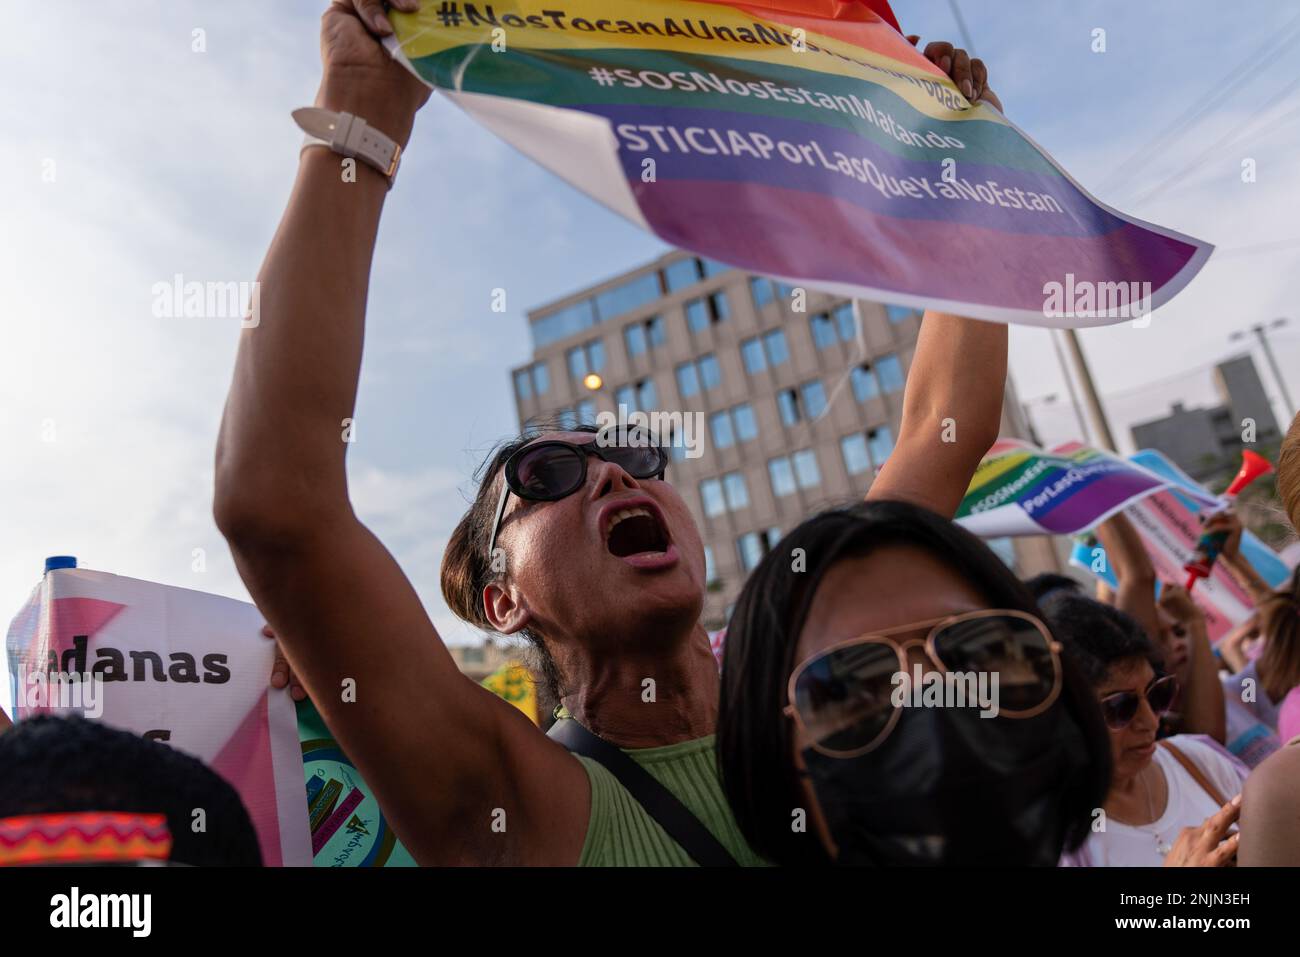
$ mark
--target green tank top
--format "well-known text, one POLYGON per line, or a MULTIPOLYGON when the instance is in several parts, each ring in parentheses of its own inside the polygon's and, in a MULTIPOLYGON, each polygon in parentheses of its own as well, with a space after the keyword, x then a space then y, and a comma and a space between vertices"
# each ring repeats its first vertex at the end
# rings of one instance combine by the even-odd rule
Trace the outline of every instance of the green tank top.
MULTIPOLYGON (((675 842, 603 765, 591 758, 575 755, 586 769, 591 785, 591 812, 579 866, 696 866, 687 853, 675 842)), ((622 750, 676 796, 700 821, 742 866, 761 866, 766 863, 746 844, 723 793, 714 746, 713 735, 653 748, 622 750)))

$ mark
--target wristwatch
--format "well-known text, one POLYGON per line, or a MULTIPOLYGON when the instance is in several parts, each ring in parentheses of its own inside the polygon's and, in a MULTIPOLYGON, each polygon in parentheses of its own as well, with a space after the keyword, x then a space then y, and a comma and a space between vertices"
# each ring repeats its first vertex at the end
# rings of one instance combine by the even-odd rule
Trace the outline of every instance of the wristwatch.
POLYGON ((305 107, 293 111, 292 115, 296 123, 306 134, 302 149, 314 146, 323 146, 346 157, 360 159, 386 177, 391 187, 400 164, 402 150, 399 144, 378 130, 368 125, 365 120, 347 112, 337 112, 315 107, 305 107))

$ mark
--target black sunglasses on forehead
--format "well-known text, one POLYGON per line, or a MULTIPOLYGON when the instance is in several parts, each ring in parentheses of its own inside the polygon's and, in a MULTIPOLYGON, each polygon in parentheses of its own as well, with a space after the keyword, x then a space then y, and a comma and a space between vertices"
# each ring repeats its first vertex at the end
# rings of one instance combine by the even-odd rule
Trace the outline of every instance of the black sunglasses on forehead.
POLYGON ((560 440, 549 440, 525 446, 515 451, 506 461, 502 469, 504 480, 497 507, 487 555, 492 556, 504 516, 509 496, 512 492, 522 499, 534 501, 553 501, 566 497, 586 484, 588 458, 593 455, 618 466, 635 479, 663 479, 669 457, 650 431, 636 429, 614 429, 595 433, 592 442, 577 444, 560 440))

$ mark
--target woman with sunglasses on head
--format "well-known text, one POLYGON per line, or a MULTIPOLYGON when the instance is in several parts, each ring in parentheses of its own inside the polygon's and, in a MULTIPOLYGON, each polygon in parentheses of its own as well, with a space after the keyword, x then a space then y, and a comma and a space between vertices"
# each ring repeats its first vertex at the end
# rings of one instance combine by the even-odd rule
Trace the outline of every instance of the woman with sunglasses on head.
POLYGON ((1039 620, 1032 595, 985 543, 935 511, 902 501, 872 500, 812 517, 795 529, 758 564, 737 600, 725 647, 717 746, 726 792, 746 838, 758 852, 780 864, 1055 865, 1063 849, 1079 844, 1105 791, 1109 754, 1103 729, 1086 683, 1060 658, 1055 640, 1039 620))
MULTIPOLYGON (((304 148, 292 197, 261 272, 260 326, 244 330, 218 445, 215 514, 243 579, 328 726, 370 785, 404 844, 421 863, 622 864, 756 863, 722 797, 713 747, 719 676, 700 617, 705 595, 705 559, 700 535, 657 450, 579 430, 521 436, 490 459, 471 509, 452 534, 442 565, 442 590, 455 614, 488 630, 527 637, 542 649, 546 673, 568 713, 564 746, 540 733, 521 712, 461 675, 401 568, 351 510, 339 423, 354 415, 368 279, 388 177, 359 163, 354 183, 340 180, 338 155, 324 148, 304 148), (341 701, 344 681, 356 697, 341 701)), ((899 440, 878 485, 952 511, 998 430, 1006 368, 1006 327, 927 313, 911 366, 899 440), (955 416, 959 442, 944 439, 955 416)), ((379 0, 336 0, 322 18, 323 79, 316 106, 351 113, 404 146, 428 90, 393 61, 375 39, 392 33, 379 0)), ((925 51, 973 100, 992 99, 983 65, 948 44, 931 44, 925 51)), ((393 7, 413 9, 415 0, 394 0, 393 7)))
POLYGON ((1247 768, 1206 735, 1178 735, 1157 741, 1158 722, 1177 697, 1177 678, 1154 669, 1155 648, 1136 621, 1117 609, 1083 596, 1060 595, 1049 598, 1043 607, 1053 630, 1065 647, 1065 657, 1077 662, 1092 684, 1109 732, 1113 767, 1110 787, 1102 806, 1105 827, 1095 827, 1079 851, 1062 862, 1079 866, 1229 866, 1235 863, 1238 835, 1230 830, 1236 822, 1247 768))

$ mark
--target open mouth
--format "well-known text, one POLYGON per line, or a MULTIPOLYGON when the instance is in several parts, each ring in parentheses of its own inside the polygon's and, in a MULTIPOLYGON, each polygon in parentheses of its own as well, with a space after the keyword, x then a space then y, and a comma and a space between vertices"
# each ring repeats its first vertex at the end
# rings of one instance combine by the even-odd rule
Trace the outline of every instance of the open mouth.
POLYGON ((607 549, 617 557, 623 558, 647 553, 658 554, 666 552, 670 545, 669 537, 658 516, 648 508, 641 506, 635 506, 617 511, 611 516, 606 534, 607 549))

